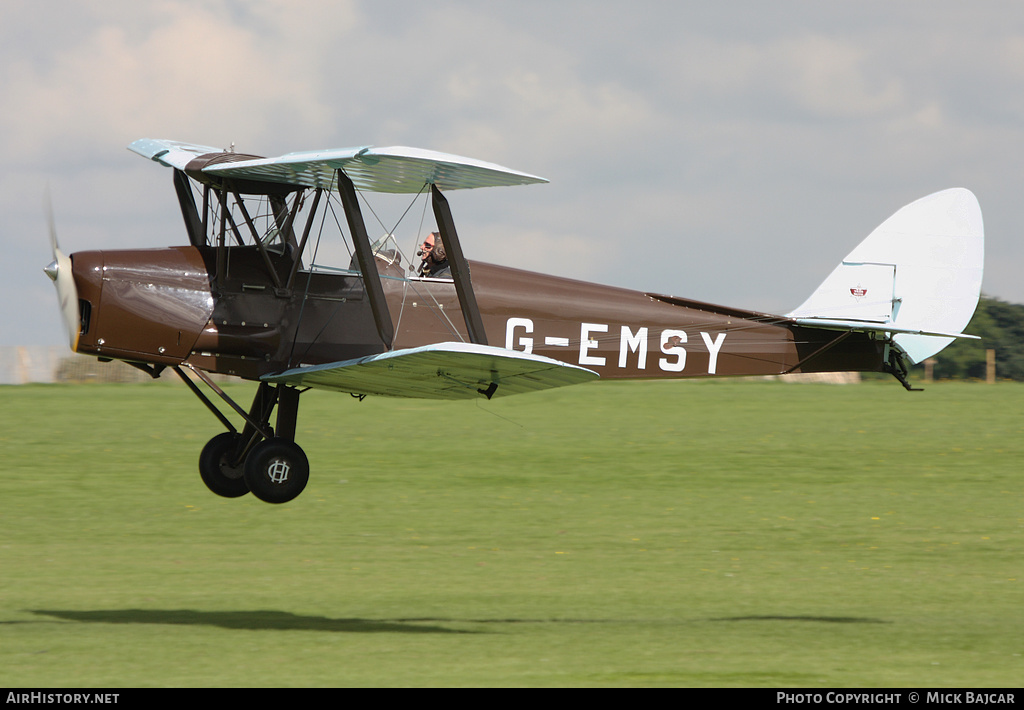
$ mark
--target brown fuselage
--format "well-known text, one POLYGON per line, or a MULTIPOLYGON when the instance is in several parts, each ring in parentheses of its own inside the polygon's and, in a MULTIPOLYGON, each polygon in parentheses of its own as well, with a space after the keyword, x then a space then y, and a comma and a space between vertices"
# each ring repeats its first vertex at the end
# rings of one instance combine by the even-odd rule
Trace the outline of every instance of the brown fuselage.
MULTIPOLYGON (((159 249, 79 252, 73 258, 75 280, 83 307, 83 328, 77 351, 100 357, 163 365, 189 364, 205 370, 251 379, 297 366, 343 361, 384 351, 360 275, 355 272, 298 271, 290 289, 276 288, 263 259, 254 247, 232 247, 218 270, 216 247, 181 246, 159 249)), ((605 378, 643 378, 760 375, 800 372, 882 370, 883 345, 864 334, 851 334, 833 348, 837 333, 797 327, 783 318, 470 261, 472 281, 489 345, 530 352, 592 369, 605 378)), ((467 339, 467 330, 452 282, 407 278, 403 270, 378 261, 388 308, 394 327, 393 349, 467 339)), ((271 254, 271 262, 283 284, 292 265, 287 255, 271 254)))

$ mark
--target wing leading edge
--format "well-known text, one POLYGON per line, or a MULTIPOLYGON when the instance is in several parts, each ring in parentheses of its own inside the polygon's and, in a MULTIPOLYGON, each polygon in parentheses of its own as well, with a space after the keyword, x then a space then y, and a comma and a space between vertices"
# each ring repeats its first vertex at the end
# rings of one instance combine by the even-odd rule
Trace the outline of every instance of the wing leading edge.
POLYGON ((342 362, 296 368, 278 374, 263 376, 262 380, 273 383, 327 389, 356 394, 433 399, 467 399, 482 396, 491 397, 531 392, 590 381, 599 377, 596 372, 541 356, 489 346, 467 343, 447 342, 415 348, 393 351, 342 362))

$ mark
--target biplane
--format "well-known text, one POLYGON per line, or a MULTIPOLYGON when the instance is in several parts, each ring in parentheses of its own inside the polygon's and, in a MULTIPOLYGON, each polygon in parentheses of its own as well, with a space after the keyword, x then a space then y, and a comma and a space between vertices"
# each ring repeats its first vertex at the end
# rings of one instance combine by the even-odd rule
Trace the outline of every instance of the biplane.
POLYGON ((265 157, 174 141, 142 139, 128 149, 170 169, 189 244, 152 249, 85 251, 66 256, 60 251, 50 215, 54 261, 44 270, 55 282, 71 349, 104 360, 122 360, 156 377, 170 367, 226 428, 207 443, 199 456, 199 475, 212 492, 230 498, 252 493, 264 502, 281 503, 294 499, 307 485, 310 464, 295 439, 300 394, 314 387, 353 395, 450 399, 501 397, 607 378, 675 378, 843 371, 889 371, 908 389, 907 370, 961 336, 978 303, 983 267, 983 225, 978 201, 967 189, 949 189, 921 199, 897 211, 848 255, 802 305, 785 316, 708 304, 674 296, 615 288, 466 259, 447 196, 457 190, 545 183, 543 178, 482 161, 415 148, 367 146, 265 157), (436 228, 420 253, 421 259, 447 257, 444 271, 416 270, 415 246, 403 250, 393 228, 372 242, 363 211, 373 197, 385 194, 423 203, 421 222, 430 205, 436 228), (259 383, 247 409, 219 387, 213 372, 259 383), (237 428, 224 409, 242 420, 237 428))

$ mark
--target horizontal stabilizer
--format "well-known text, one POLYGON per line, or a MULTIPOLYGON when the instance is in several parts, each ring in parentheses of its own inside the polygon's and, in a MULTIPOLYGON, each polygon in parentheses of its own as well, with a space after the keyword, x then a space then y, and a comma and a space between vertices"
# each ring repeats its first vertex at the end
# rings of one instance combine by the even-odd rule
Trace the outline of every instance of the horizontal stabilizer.
POLYGON ((334 390, 355 394, 434 399, 465 399, 483 396, 488 397, 524 393, 590 381, 599 377, 596 372, 541 356, 489 346, 456 342, 447 342, 415 348, 392 351, 341 362, 297 368, 260 378, 268 382, 334 390))
POLYGON ((901 327, 890 324, 865 321, 826 319, 814 318, 796 318, 793 322, 801 326, 824 329, 863 332, 922 335, 931 337, 952 338, 981 339, 977 336, 961 333, 941 332, 901 327))

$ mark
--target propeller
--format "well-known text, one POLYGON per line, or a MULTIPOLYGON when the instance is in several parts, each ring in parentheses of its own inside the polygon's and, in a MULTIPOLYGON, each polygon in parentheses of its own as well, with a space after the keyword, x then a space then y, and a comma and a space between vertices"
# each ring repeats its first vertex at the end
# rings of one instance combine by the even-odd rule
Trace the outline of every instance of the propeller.
POLYGON ((71 259, 61 251, 58 244, 53 210, 48 191, 45 198, 51 246, 54 260, 44 268, 44 271, 54 283, 57 291, 62 316, 72 351, 77 351, 77 345, 81 328, 81 321, 77 288, 73 276, 71 259))

